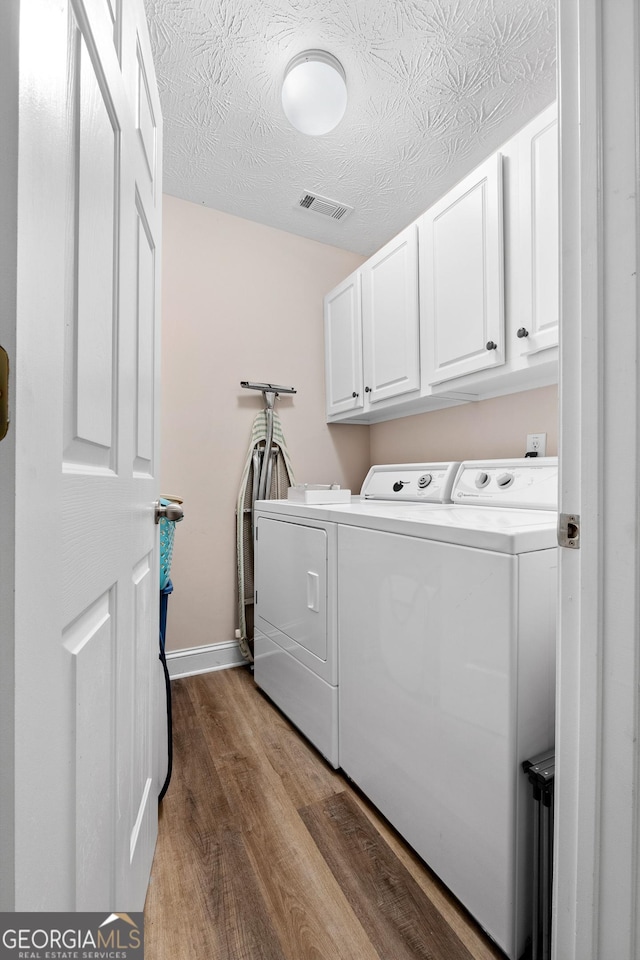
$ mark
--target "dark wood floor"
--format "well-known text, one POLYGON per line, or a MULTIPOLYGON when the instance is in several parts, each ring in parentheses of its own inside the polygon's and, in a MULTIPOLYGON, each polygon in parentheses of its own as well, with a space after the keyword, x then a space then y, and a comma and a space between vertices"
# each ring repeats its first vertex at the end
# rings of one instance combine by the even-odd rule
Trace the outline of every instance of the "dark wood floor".
POLYGON ((235 668, 173 682, 174 770, 170 787, 162 804, 159 837, 145 913, 146 960, 479 960, 505 960, 470 918, 366 800, 338 775, 257 689, 248 668, 235 668))

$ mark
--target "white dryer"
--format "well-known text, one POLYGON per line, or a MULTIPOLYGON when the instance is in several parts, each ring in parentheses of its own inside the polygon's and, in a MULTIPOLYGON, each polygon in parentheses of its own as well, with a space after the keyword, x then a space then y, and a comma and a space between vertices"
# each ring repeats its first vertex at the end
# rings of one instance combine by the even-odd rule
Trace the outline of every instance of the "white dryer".
POLYGON ((418 502, 422 511, 428 511, 450 501, 453 482, 459 464, 450 462, 375 466, 368 472, 359 497, 353 497, 349 503, 306 503, 295 500, 257 501, 255 513, 255 579, 254 678, 257 683, 335 767, 339 766, 338 710, 338 525, 355 516, 373 520, 379 513, 403 509, 403 504, 418 502))

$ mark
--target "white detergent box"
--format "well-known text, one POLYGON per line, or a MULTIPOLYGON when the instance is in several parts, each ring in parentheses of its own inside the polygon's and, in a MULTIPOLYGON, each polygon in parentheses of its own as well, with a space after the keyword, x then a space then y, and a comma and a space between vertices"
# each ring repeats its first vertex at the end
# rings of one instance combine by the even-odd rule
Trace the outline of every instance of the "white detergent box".
POLYGON ((309 504, 338 503, 346 503, 351 501, 351 493, 350 489, 343 489, 337 484, 297 484, 296 486, 288 488, 288 500, 291 501, 309 504))

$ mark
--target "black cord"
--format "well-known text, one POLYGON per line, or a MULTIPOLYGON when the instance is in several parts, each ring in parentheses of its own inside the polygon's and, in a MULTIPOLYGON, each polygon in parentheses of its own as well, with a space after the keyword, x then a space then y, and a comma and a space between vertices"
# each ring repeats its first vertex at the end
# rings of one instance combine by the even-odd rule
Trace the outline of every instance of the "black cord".
POLYGON ((165 795, 171 779, 173 762, 172 733, 172 717, 171 684, 169 673, 166 662, 165 647, 166 622, 168 595, 174 590, 170 579, 160 594, 159 658, 163 668, 165 680, 167 723, 168 757, 167 774, 157 802, 161 802, 165 795))
POLYGON ((168 760, 167 774, 162 788, 157 801, 161 802, 168 788, 171 779, 173 759, 172 738, 172 712, 170 678, 166 662, 166 658, 162 644, 159 658, 162 664, 165 678, 167 713, 168 760))

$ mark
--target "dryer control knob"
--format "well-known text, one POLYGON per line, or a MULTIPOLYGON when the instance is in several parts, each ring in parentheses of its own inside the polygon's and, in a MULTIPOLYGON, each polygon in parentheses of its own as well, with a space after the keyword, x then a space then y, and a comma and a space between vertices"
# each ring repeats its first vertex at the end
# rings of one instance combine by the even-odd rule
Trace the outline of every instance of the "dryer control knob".
POLYGON ((498 487, 502 488, 506 488, 512 485, 515 479, 513 474, 509 473, 503 473, 498 476, 496 480, 498 487))
POLYGON ((476 476, 475 480, 475 484, 477 488, 481 489, 485 487, 490 481, 490 476, 486 472, 480 471, 476 476))

